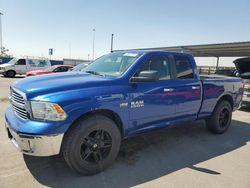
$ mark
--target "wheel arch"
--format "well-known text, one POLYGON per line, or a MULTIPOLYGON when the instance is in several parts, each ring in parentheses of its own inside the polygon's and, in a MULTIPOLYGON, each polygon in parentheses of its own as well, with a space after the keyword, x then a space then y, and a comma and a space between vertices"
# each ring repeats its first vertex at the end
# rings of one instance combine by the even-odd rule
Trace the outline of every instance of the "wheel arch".
POLYGON ((111 110, 107 109, 97 109, 95 110, 89 111, 84 113, 74 120, 67 130, 67 131, 71 130, 69 129, 74 126, 76 122, 82 119, 86 119, 91 116, 100 115, 102 115, 114 121, 115 125, 116 124, 120 131, 122 137, 124 137, 125 136, 124 125, 120 116, 115 112, 111 110))
POLYGON ((228 94, 225 94, 221 96, 217 102, 215 107, 222 101, 224 100, 230 103, 232 109, 233 111, 233 108, 234 104, 233 106, 234 103, 232 95, 228 94))

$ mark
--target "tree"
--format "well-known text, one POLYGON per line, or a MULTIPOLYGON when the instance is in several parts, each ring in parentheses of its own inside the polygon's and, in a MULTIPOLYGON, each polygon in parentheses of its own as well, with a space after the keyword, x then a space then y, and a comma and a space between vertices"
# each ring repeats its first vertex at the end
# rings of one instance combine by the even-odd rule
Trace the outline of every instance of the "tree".
POLYGON ((8 52, 10 50, 5 47, 2 47, 2 48, 1 52, 0 57, 12 57, 12 55, 9 55, 8 52))

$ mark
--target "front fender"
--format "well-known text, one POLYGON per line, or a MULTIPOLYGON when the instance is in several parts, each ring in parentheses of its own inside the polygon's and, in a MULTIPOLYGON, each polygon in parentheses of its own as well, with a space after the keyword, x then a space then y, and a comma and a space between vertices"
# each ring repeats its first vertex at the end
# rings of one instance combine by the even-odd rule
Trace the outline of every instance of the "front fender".
MULTIPOLYGON (((68 116, 73 123, 72 124, 76 121, 81 117, 92 112, 101 110, 108 111, 112 112, 119 116, 119 118, 121 121, 122 125, 124 125, 125 127, 123 127, 123 131, 126 132, 126 127, 127 124, 128 126, 129 114, 129 109, 120 107, 120 103, 122 102, 117 101, 113 101, 97 103, 96 102, 95 100, 89 100, 91 101, 86 101, 82 103, 77 103, 70 106, 71 110, 68 112, 68 116)), ((65 133, 69 128, 70 126, 69 126, 65 129, 65 133)))
POLYGON ((59 92, 38 96, 31 99, 32 100, 38 100, 56 103, 60 105, 68 115, 68 120, 72 122, 70 125, 66 125, 62 128, 65 133, 73 123, 82 116, 90 112, 97 110, 108 110, 114 112, 118 115, 121 120, 123 125, 127 125, 129 117, 129 105, 125 106, 125 107, 120 104, 124 103, 128 103, 129 99, 128 98, 127 91, 129 86, 119 85, 114 85, 111 87, 100 87, 86 88, 75 90, 68 90, 63 92, 59 92))

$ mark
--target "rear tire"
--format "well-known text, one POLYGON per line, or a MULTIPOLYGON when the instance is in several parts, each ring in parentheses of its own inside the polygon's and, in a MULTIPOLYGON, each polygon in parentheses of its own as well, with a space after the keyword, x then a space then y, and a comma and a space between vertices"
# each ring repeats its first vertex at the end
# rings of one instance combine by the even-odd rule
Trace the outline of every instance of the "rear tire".
POLYGON ((121 134, 116 124, 110 119, 105 116, 99 115, 91 116, 87 118, 83 118, 76 122, 70 130, 65 135, 62 148, 62 152, 65 160, 70 167, 73 170, 84 175, 89 175, 98 173, 102 171, 110 165, 111 165, 117 156, 120 148, 121 138, 121 134))
POLYGON ((10 77, 11 78, 15 77, 16 73, 14 70, 10 70, 8 71, 3 75, 6 77, 10 77))
POLYGON ((232 115, 232 108, 229 102, 224 100, 222 101, 220 101, 216 106, 214 111, 212 115, 209 119, 206 120, 206 126, 209 131, 213 133, 220 134, 226 132, 229 127, 231 123, 232 115))

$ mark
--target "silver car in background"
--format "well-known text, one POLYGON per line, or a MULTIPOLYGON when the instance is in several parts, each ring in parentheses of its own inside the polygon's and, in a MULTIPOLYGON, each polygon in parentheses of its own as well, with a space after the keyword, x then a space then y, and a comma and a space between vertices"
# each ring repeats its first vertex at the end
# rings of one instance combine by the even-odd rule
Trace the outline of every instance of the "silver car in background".
POLYGON ((243 95, 242 104, 244 106, 246 106, 250 107, 250 57, 246 57, 248 58, 241 58, 237 59, 233 62, 235 65, 238 72, 237 75, 238 76, 243 79, 244 83, 244 91, 243 95))

